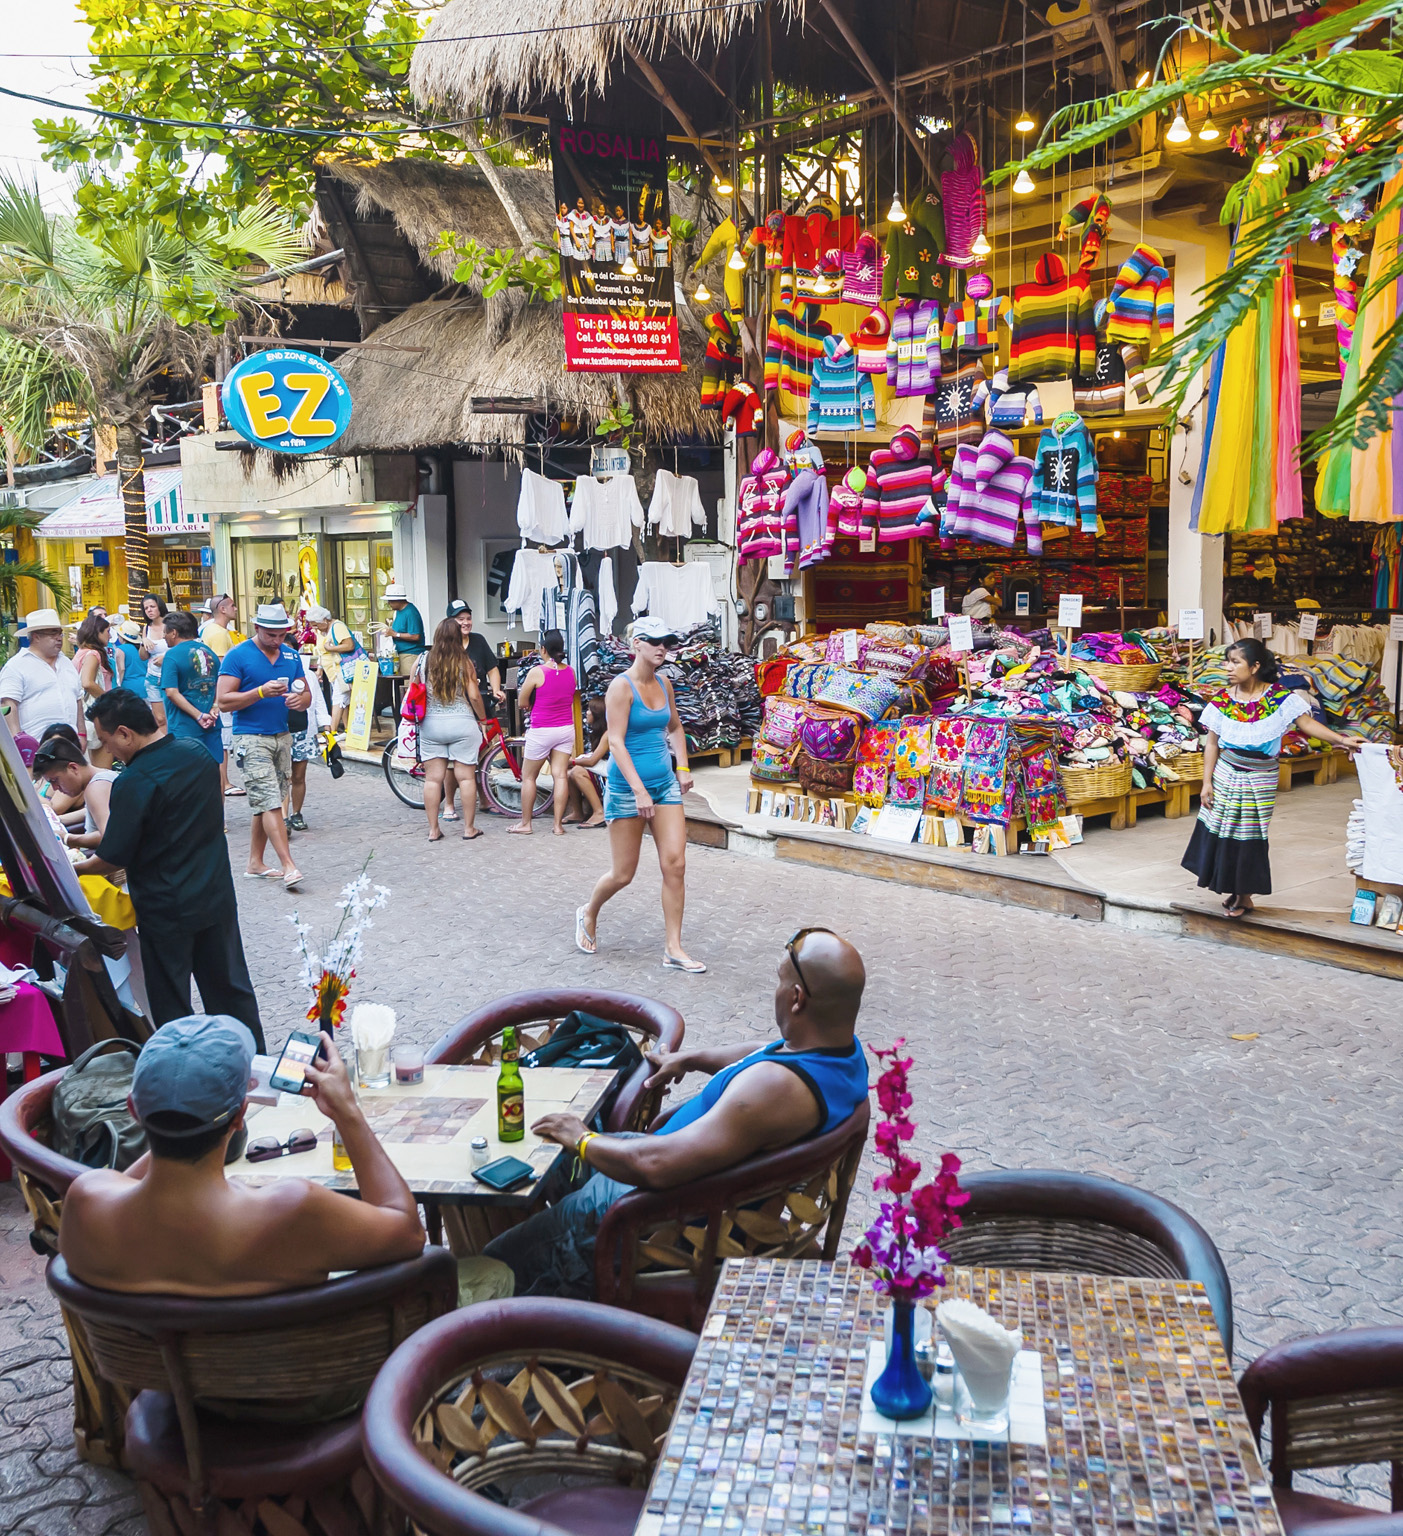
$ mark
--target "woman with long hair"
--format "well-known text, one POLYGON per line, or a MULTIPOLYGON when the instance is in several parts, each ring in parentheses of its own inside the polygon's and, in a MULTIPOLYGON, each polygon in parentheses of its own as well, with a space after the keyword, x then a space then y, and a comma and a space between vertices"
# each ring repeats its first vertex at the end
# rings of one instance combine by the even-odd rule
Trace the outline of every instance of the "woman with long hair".
POLYGON ((1197 876, 1199 886, 1225 896, 1223 907, 1227 917, 1239 919, 1254 909, 1252 895, 1272 892, 1267 835, 1278 791, 1280 747, 1283 736, 1290 729, 1355 753, 1362 744, 1316 722, 1304 697, 1280 686, 1276 658, 1260 640, 1248 637, 1228 646, 1225 656, 1229 685, 1226 695, 1205 705, 1199 727, 1208 733, 1199 815, 1181 865, 1197 876))
POLYGON ((474 667, 463 645, 461 632, 456 619, 444 618, 436 628, 430 650, 415 662, 415 671, 423 678, 427 692, 426 716, 419 728, 420 754, 425 764, 425 805, 431 843, 444 837, 438 822, 446 775, 451 771, 458 786, 463 819, 463 840, 472 840, 483 835, 474 825, 477 807, 476 774, 482 739, 481 721, 484 711, 474 667))
POLYGON ((677 637, 659 617, 636 620, 632 629, 633 665, 610 684, 605 697, 610 759, 604 805, 613 868, 598 881, 588 903, 576 912, 576 945, 584 953, 595 953, 598 917, 602 906, 631 883, 637 868, 645 825, 651 826, 661 871, 665 945, 662 968, 701 974, 707 967, 682 949, 681 933, 685 899, 685 857, 686 835, 683 795, 692 786, 685 735, 670 682, 657 675, 677 637))
POLYGON ((531 834, 538 776, 543 765, 549 760, 553 784, 554 834, 565 836, 563 820, 568 804, 568 769, 575 742, 573 703, 577 682, 572 668, 564 661, 565 643, 560 630, 550 630, 541 642, 547 660, 530 670, 519 692, 519 705, 524 715, 530 710, 524 748, 520 821, 507 829, 510 833, 531 834))
MULTIPOLYGON (((84 709, 114 686, 113 666, 110 656, 111 622, 105 614, 90 614, 79 627, 75 639, 74 659, 84 691, 84 709)), ((102 746, 92 722, 87 723, 87 749, 93 764, 102 769, 111 769, 112 755, 102 746)))
POLYGON ((165 695, 161 683, 162 664, 167 646, 164 630, 164 620, 168 610, 163 600, 154 593, 149 593, 142 599, 140 620, 143 633, 140 652, 147 665, 145 688, 145 697, 159 725, 164 728, 166 724, 165 695))

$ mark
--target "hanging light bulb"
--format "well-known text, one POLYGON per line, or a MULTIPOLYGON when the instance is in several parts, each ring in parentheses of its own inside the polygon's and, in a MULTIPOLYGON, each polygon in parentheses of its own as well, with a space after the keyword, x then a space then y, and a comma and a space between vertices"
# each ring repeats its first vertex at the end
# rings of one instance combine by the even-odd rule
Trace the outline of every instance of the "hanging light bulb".
POLYGON ((712 297, 710 292, 707 288, 704 281, 700 281, 693 297, 697 303, 709 303, 712 297))
POLYGON ((973 241, 971 248, 972 254, 979 257, 987 256, 992 249, 982 228, 973 241))
POLYGON ((835 162, 835 170, 849 176, 855 175, 858 168, 850 150, 845 149, 842 154, 835 162))
POLYGON ((626 256, 620 268, 621 275, 628 277, 634 277, 639 273, 630 251, 626 256))
POLYGON ((1166 143, 1178 145, 1184 143, 1189 142, 1192 136, 1181 108, 1176 113, 1172 123, 1165 137, 1166 143))
POLYGON ((1024 135, 1035 130, 1036 124, 1024 107, 1014 125, 1014 130, 1024 135))
POLYGON ((1258 173, 1264 175, 1274 175, 1279 171, 1280 167, 1271 150, 1267 149, 1263 154, 1256 167, 1258 173))
POLYGON ((1025 195, 1031 193, 1036 190, 1036 186, 1026 167, 1021 169, 1014 181, 1012 189, 1015 194, 1025 195))
POLYGON ((1221 136, 1210 114, 1199 129, 1197 137, 1202 141, 1207 142, 1215 140, 1221 136))
POLYGON ((906 217, 906 213, 901 203, 899 194, 894 192, 893 199, 887 215, 889 222, 895 224, 904 224, 906 217))
POLYGON ((732 195, 734 191, 734 187, 728 178, 723 175, 714 181, 714 189, 717 194, 724 197, 728 197, 732 195))
POLYGON ((1295 301, 1293 305, 1292 313, 1294 318, 1299 318, 1301 314, 1301 305, 1299 301, 1295 301))
POLYGON ((729 269, 735 271, 745 271, 748 263, 737 245, 733 250, 727 264, 729 269))

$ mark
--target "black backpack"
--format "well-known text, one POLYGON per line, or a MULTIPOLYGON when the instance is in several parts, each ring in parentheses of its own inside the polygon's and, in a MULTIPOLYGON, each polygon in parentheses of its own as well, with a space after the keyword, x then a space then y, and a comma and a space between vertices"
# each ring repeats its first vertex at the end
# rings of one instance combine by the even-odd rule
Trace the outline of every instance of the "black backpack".
POLYGON ((565 1017, 546 1043, 521 1058, 522 1067, 582 1067, 586 1065, 615 1069, 618 1073, 615 1087, 600 1105, 592 1124, 602 1129, 620 1088, 644 1060, 639 1047, 623 1025, 607 1021, 576 1009, 565 1017))

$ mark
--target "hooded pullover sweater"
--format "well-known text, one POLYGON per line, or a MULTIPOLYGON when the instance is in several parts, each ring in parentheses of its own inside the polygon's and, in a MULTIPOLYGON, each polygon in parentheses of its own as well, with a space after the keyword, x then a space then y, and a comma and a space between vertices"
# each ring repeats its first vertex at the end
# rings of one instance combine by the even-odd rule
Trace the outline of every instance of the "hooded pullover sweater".
POLYGON ((820 316, 815 306, 805 305, 797 312, 781 307, 774 310, 767 335, 764 370, 765 391, 782 390, 799 399, 807 399, 814 362, 822 355, 824 339, 832 334, 832 326, 820 316))
POLYGON ((1025 523, 1029 555, 1042 554, 1041 530, 1036 509, 1030 497, 1030 485, 1036 468, 1032 460, 1017 455, 1013 442, 1002 432, 990 431, 976 449, 964 444, 957 452, 959 477, 959 497, 953 522, 955 534, 1008 549, 1014 546, 1020 519, 1025 523))
POLYGON ((737 553, 740 560, 757 560, 780 554, 792 556, 797 546, 797 528, 792 521, 786 522, 784 497, 790 482, 790 474, 773 450, 766 448, 756 454, 749 474, 740 482, 737 494, 737 553))
POLYGON ((868 526, 864 518, 864 495, 867 482, 866 472, 859 467, 854 467, 831 493, 829 513, 831 526, 836 534, 850 536, 860 536, 868 526))
POLYGON ((942 261, 948 265, 964 268, 975 264, 972 243, 985 226, 987 211, 981 183, 977 143, 967 131, 962 131, 953 142, 950 151, 955 167, 941 176, 941 194, 946 243, 942 261))
POLYGON ((1133 391, 1139 404, 1147 405, 1151 398, 1140 353, 1131 344, 1102 344, 1097 347, 1094 376, 1074 381, 1074 408, 1084 416, 1117 414, 1126 410, 1129 394, 1133 391))
POLYGON ((875 392, 870 376, 859 371, 856 357, 846 339, 829 336, 824 340, 824 353, 814 364, 811 383, 806 428, 809 433, 824 432, 848 433, 875 428, 875 392))
POLYGON ((1041 524, 1073 527, 1094 535, 1097 530, 1097 503, 1096 484, 1099 474, 1093 443, 1080 417, 1072 412, 1059 417, 1043 431, 1037 444, 1032 492, 1033 516, 1041 524))
POLYGON ((1036 262, 1034 282, 1016 286, 1013 291, 1013 319, 1009 371, 1010 388, 1019 389, 1037 381, 1065 379, 1079 371, 1089 371, 1094 365, 1096 343, 1094 305, 1086 272, 1067 275, 1065 263, 1054 253, 1046 253, 1036 262))
POLYGON ((749 436, 758 435, 757 414, 763 410, 762 397, 747 380, 742 379, 732 386, 725 395, 721 408, 723 424, 733 424, 738 436, 749 436))
POLYGON ((701 406, 705 409, 719 409, 731 380, 735 377, 739 364, 740 342, 739 330, 740 316, 735 310, 721 309, 705 317, 707 344, 703 360, 700 393, 701 406))
POLYGON ((927 536, 934 530, 930 524, 918 522, 919 516, 933 490, 931 465, 920 458, 920 435, 913 427, 903 427, 895 434, 887 448, 875 449, 870 456, 863 508, 864 518, 875 523, 878 536, 881 540, 898 541, 927 536))
POLYGON ((895 310, 887 346, 887 381, 898 397, 925 396, 934 390, 941 376, 939 337, 941 316, 939 305, 930 299, 899 303, 895 310))
POLYGON ((941 449, 950 448, 963 441, 976 441, 983 435, 985 402, 989 392, 989 384, 980 360, 963 360, 956 369, 939 380, 928 413, 933 419, 936 439, 941 449))
POLYGON ((891 330, 891 321, 884 308, 879 304, 875 304, 856 332, 849 333, 849 340, 855 351, 859 371, 868 374, 885 374, 887 370, 887 348, 891 330))
POLYGON ((951 356, 958 361, 985 356, 995 351, 997 343, 996 330, 998 323, 1008 325, 1012 314, 1012 305, 1006 296, 993 296, 979 300, 966 298, 947 307, 940 334, 941 353, 951 356))
POLYGON ((857 238, 855 250, 841 253, 842 284, 841 295, 842 302, 874 307, 879 302, 884 271, 884 257, 874 234, 865 230, 857 238))
POLYGON ((1120 268, 1110 293, 1106 311, 1106 338, 1108 342, 1127 342, 1149 352, 1153 326, 1166 336, 1173 331, 1173 290, 1172 279, 1159 253, 1150 246, 1137 245, 1120 268))
POLYGON ((824 472, 808 464, 798 469, 785 494, 783 508, 786 527, 792 517, 797 533, 798 551, 797 568, 803 569, 821 562, 829 557, 832 547, 832 536, 829 526, 829 492, 824 472))
POLYGON ((908 207, 906 222, 890 227, 885 247, 886 261, 882 281, 882 298, 889 301, 895 297, 944 300, 947 290, 947 268, 941 264, 940 257, 945 248, 944 224, 939 197, 932 190, 922 190, 908 207))

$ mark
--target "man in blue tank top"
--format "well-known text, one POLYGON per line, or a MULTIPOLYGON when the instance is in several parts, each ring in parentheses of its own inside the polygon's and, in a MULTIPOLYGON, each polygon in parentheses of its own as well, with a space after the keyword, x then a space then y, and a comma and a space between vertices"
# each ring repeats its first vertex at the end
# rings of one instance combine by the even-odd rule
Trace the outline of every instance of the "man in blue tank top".
POLYGON ((710 1077, 701 1092, 681 1105, 657 1132, 647 1135, 598 1135, 576 1116, 564 1113, 547 1115, 533 1123, 532 1131, 577 1153, 592 1174, 581 1187, 488 1244, 484 1253, 511 1266, 517 1294, 594 1296, 594 1236, 608 1206, 634 1188, 665 1190, 726 1169, 760 1153, 781 1149, 835 1128, 850 1117, 869 1092, 867 1064, 855 1027, 865 984, 864 964, 855 947, 828 929, 801 929, 788 943, 779 964, 774 1006, 780 1041, 658 1053, 650 1058, 656 1068, 648 1086, 671 1084, 694 1072, 710 1077))

